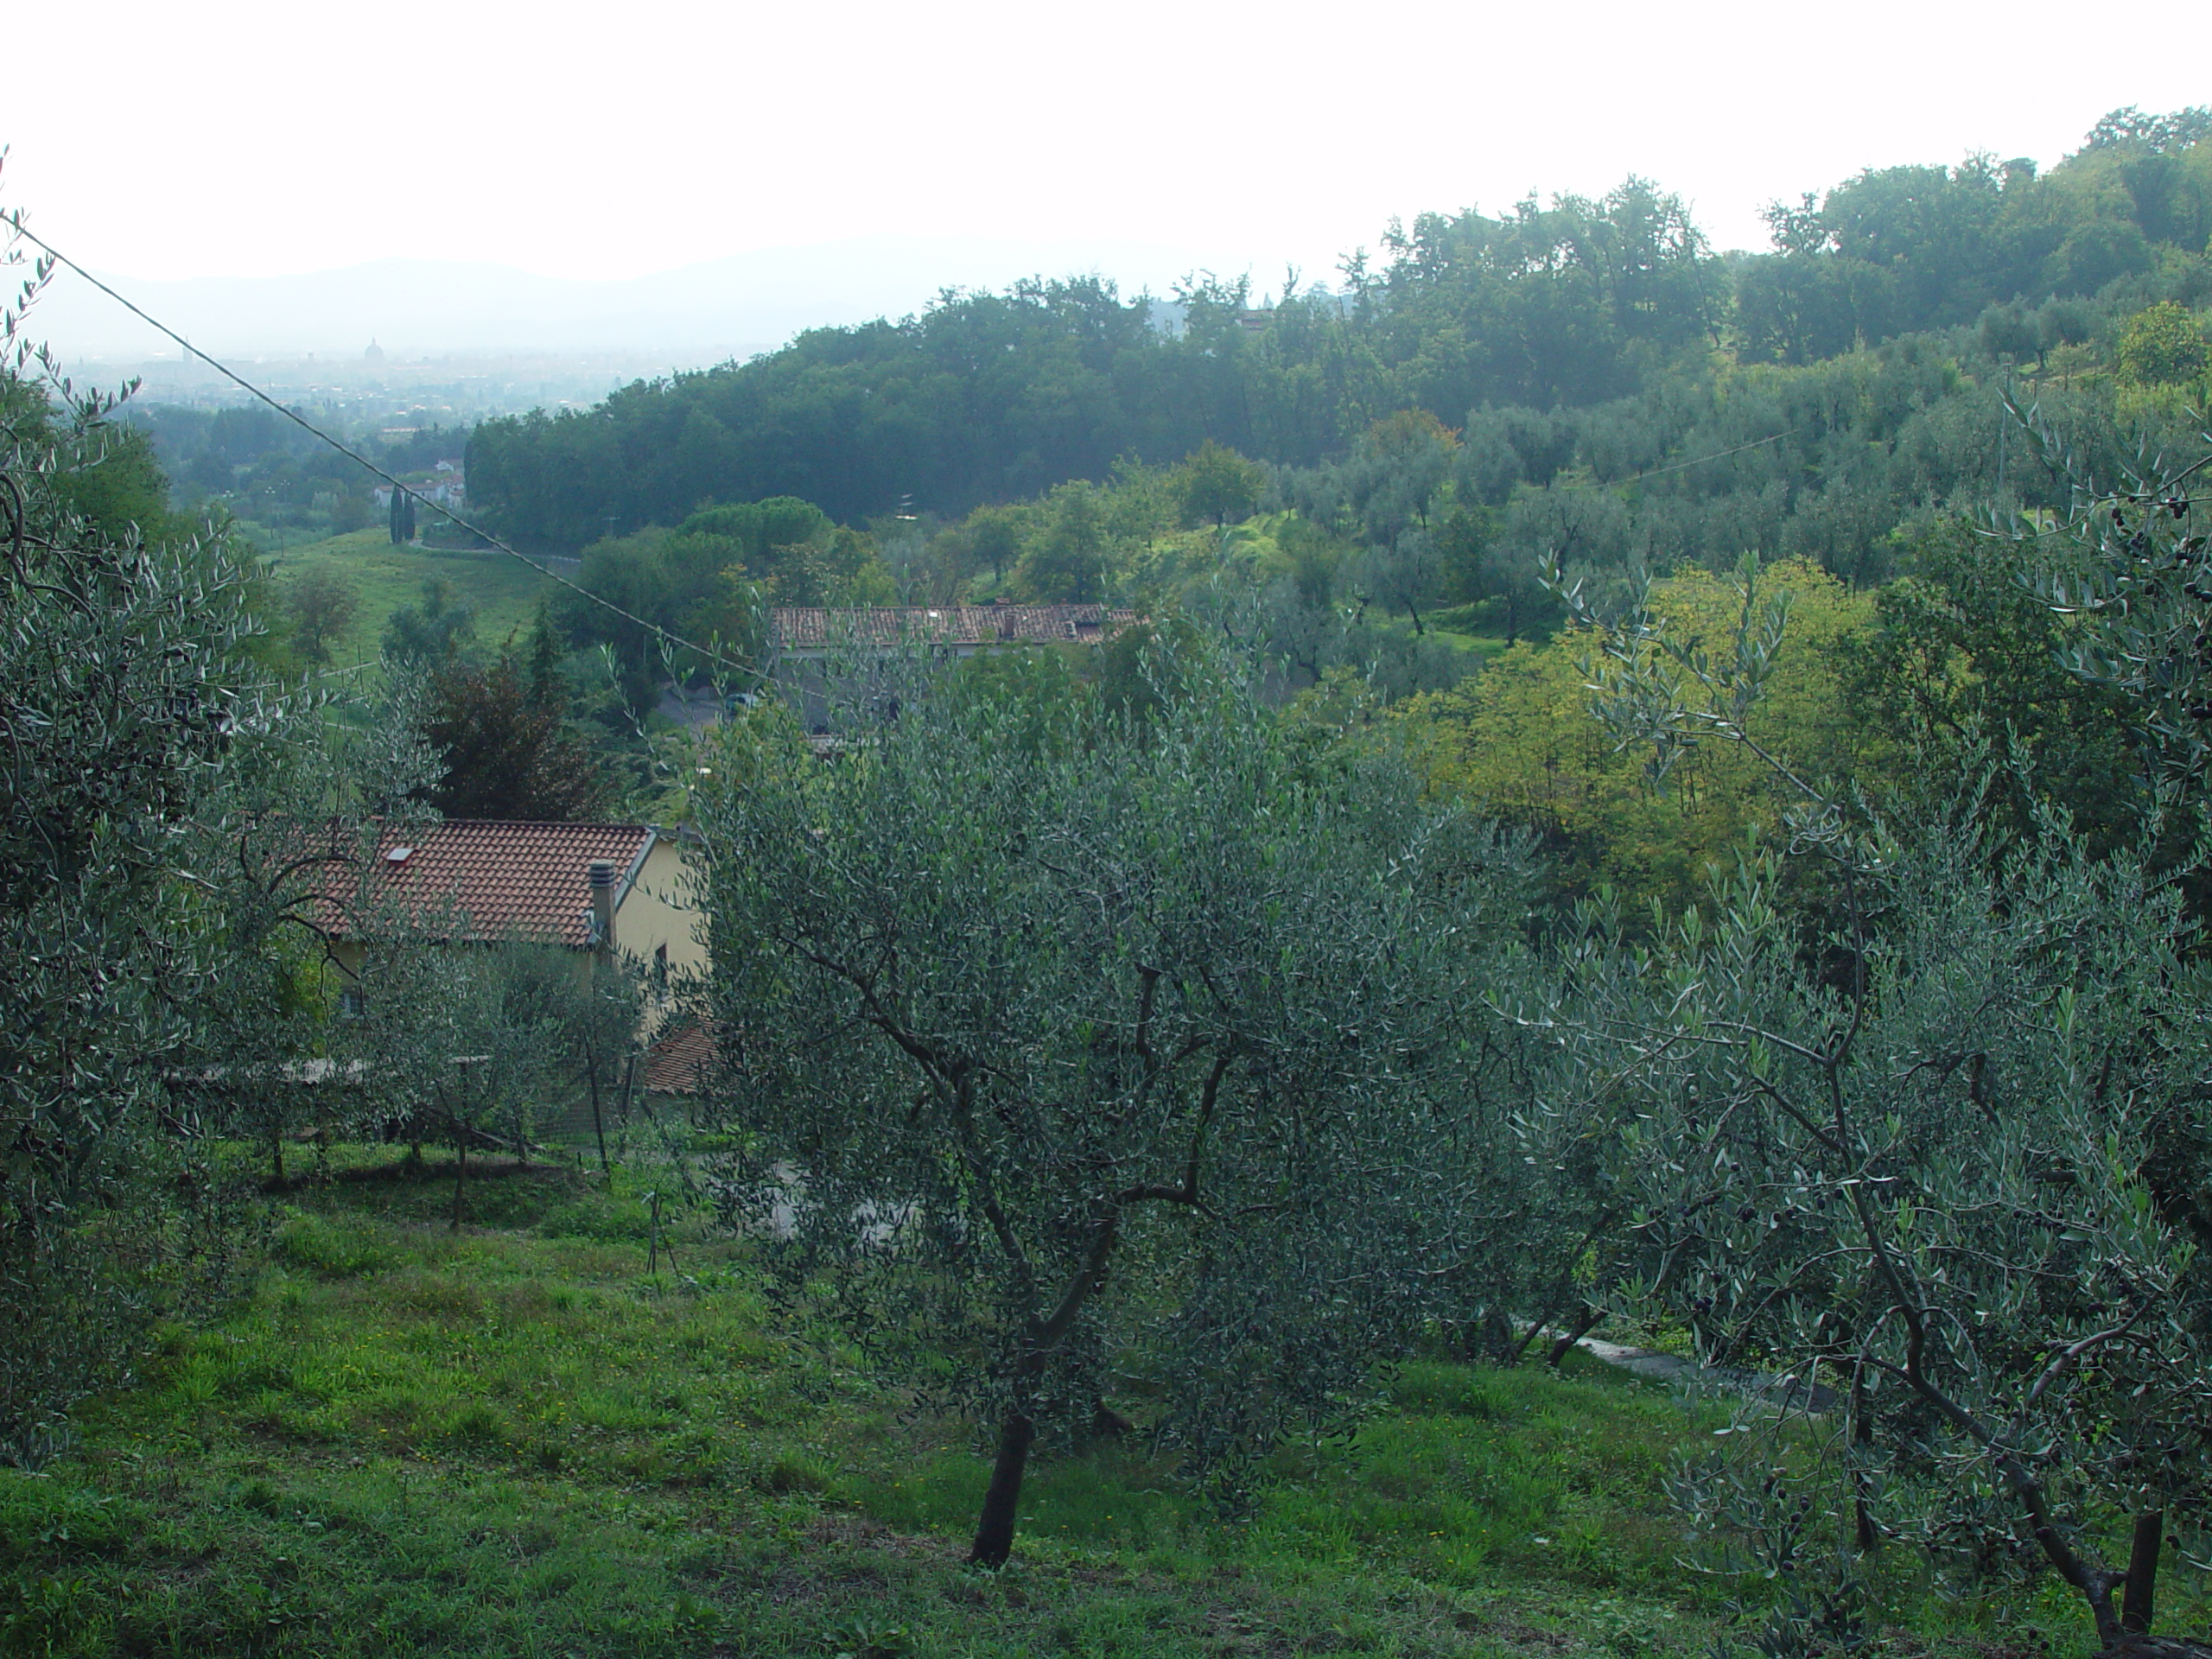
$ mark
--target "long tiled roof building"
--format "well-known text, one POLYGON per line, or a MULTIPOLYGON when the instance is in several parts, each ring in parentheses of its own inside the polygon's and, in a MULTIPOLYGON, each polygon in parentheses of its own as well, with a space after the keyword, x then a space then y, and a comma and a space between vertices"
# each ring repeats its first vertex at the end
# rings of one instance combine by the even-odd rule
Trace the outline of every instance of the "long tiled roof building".
POLYGON ((776 607, 770 611, 770 645, 772 653, 785 656, 820 656, 841 649, 923 645, 966 652, 1002 645, 1070 641, 1093 644, 1108 641, 1136 620, 1135 611, 1097 604, 1003 605, 839 608, 776 607))

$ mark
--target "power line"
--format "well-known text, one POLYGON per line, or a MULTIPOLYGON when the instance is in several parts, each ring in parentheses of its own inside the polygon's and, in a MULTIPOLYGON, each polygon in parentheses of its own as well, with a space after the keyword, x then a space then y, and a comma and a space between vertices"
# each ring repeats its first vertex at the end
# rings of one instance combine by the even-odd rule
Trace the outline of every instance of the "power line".
MULTIPOLYGON (((514 558, 550 580, 673 645, 745 672, 747 666, 714 650, 687 641, 556 572, 445 506, 441 506, 203 351, 24 226, 21 210, 0 213, 0 221, 172 340, 286 418, 421 505, 440 513, 498 550, 514 558)), ((1639 473, 1613 482, 1611 487, 1662 475, 1775 443, 1795 435, 1796 428, 1709 454, 1639 473)))
POLYGON ((1614 482, 1618 486, 1664 474, 1777 442, 1795 435, 1798 429, 1791 429, 1716 453, 1684 461, 1637 474, 1614 482))
POLYGON ((443 515, 499 552, 514 558, 553 582, 679 649, 690 651, 741 671, 751 672, 745 664, 717 651, 687 641, 556 572, 445 506, 442 506, 259 388, 219 360, 209 355, 23 226, 22 210, 0 212, 0 219, 17 236, 33 244, 150 326, 286 418, 422 505, 443 515))

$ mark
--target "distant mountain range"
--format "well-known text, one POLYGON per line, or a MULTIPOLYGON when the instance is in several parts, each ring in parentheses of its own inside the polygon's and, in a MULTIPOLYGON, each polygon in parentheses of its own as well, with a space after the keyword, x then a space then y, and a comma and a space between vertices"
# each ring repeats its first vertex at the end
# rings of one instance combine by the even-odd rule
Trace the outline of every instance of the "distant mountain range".
MULTIPOLYGON (((1174 279, 1207 263, 1200 252, 1153 244, 882 236, 758 251, 620 282, 569 279, 490 264, 394 257, 336 270, 282 276, 144 281, 101 272, 102 279, 206 350, 221 356, 359 359, 373 341, 385 355, 652 353, 701 364, 775 347, 804 328, 912 314, 947 288, 998 289, 1025 276, 1096 273, 1115 278, 1125 295, 1147 288, 1163 296, 1174 279)), ((35 328, 70 360, 127 362, 174 351, 159 335, 72 273, 62 272, 37 306, 35 328)))

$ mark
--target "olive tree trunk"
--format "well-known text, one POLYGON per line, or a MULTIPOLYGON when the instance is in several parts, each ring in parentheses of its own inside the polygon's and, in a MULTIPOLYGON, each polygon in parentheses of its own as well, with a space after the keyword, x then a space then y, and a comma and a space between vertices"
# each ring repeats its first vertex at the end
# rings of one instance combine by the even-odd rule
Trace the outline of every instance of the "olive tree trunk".
POLYGON ((969 1559, 971 1564, 994 1568, 1003 1567, 1011 1555, 1019 1498, 1037 1427, 1032 1419, 1017 1412, 1007 1415, 1001 1427, 990 1482, 986 1491, 969 1559))

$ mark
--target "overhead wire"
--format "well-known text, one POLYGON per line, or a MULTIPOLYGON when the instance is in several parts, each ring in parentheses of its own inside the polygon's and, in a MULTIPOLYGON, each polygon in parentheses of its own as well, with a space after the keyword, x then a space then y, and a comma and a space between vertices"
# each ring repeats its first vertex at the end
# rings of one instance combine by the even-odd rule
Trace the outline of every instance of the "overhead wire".
POLYGON ((540 563, 445 505, 435 503, 384 467, 321 428, 182 336, 24 226, 21 209, 0 212, 0 220, 14 235, 35 245, 176 344, 289 421, 423 506, 442 514, 498 551, 514 559, 594 605, 643 629, 674 648, 687 651, 741 672, 751 672, 749 666, 714 648, 702 646, 639 616, 540 563))
MULTIPOLYGON (((746 672, 747 666, 712 648, 701 646, 642 618, 544 565, 446 506, 435 503, 388 471, 321 429, 178 334, 23 226, 21 211, 0 212, 0 219, 16 235, 35 245, 264 404, 415 501, 446 517, 497 550, 517 560, 555 582, 672 645, 746 672)), ((1795 435, 1796 428, 1723 450, 1642 472, 1613 482, 1611 488, 1660 476, 1772 444, 1795 435)))
POLYGON ((1693 458, 1637 474, 1612 482, 1610 488, 1668 474, 1720 459, 1777 442, 1795 435, 1799 429, 1793 429, 1710 454, 1693 458))

